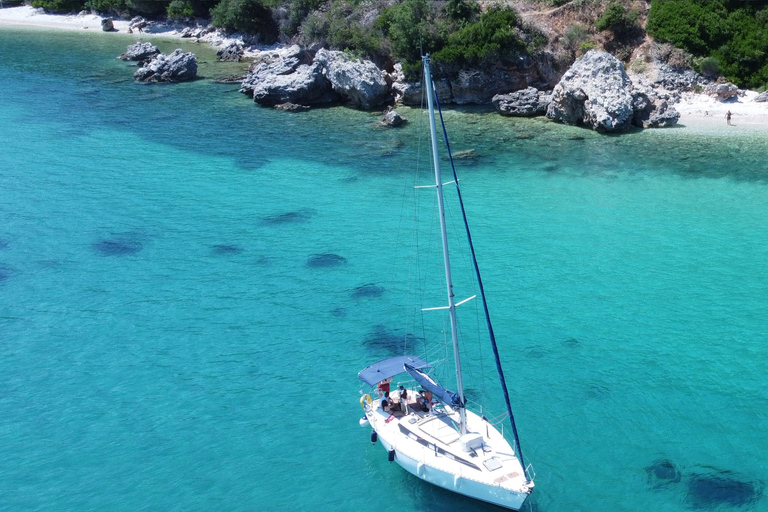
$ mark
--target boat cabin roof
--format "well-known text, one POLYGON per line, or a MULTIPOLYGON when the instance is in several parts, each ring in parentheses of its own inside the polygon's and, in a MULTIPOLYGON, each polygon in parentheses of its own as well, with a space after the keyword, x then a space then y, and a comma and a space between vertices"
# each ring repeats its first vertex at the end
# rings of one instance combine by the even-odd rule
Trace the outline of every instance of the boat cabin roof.
POLYGON ((427 368, 432 368, 429 364, 415 356, 405 355, 407 356, 398 356, 386 359, 373 364, 360 371, 358 375, 359 379, 372 386, 384 380, 405 372, 404 365, 406 363, 413 367, 418 369, 427 368))

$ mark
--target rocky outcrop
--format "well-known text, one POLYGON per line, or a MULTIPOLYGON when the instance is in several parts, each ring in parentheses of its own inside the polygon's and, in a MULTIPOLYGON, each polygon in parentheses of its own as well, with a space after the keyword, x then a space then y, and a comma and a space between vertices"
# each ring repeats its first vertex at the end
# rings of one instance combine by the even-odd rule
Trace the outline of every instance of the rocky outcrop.
MULTIPOLYGON (((530 86, 540 89, 549 89, 557 82, 559 75, 553 68, 551 55, 542 55, 537 58, 521 57, 513 64, 498 63, 492 67, 480 69, 463 69, 451 72, 444 70, 434 75, 439 99, 444 104, 487 104, 492 102, 494 96, 526 88, 530 86)), ((419 105, 421 101, 421 89, 419 85, 407 81, 397 64, 391 78, 392 88, 396 103, 407 105, 419 105)))
POLYGON ((768 102, 768 91, 764 91, 754 98, 755 103, 756 102, 768 102))
POLYGON ((161 54, 158 55, 138 69, 134 74, 134 78, 138 81, 150 83, 171 82, 179 82, 191 80, 196 77, 197 71, 197 64, 195 55, 191 53, 185 53, 180 48, 169 55, 161 54))
POLYGON ((634 90, 632 94, 633 96, 633 106, 634 112, 632 121, 635 126, 646 128, 659 128, 673 126, 678 122, 680 115, 674 108, 669 105, 667 100, 654 95, 651 91, 634 90))
POLYGON ((552 99, 547 111, 548 118, 568 124, 584 124, 598 131, 608 132, 625 130, 631 127, 634 113, 633 98, 630 91, 631 83, 622 63, 608 53, 595 50, 591 50, 576 61, 553 90, 552 99))
POLYGON ((120 59, 128 61, 147 61, 152 59, 161 53, 156 46, 148 42, 138 42, 128 46, 127 51, 119 56, 120 59))
POLYGON ((368 109, 381 105, 389 98, 389 88, 382 72, 373 62, 367 60, 353 59, 342 52, 322 49, 317 52, 314 62, 320 64, 324 69, 325 76, 329 80, 334 91, 340 96, 356 107, 368 109))
POLYGON ((684 68, 674 67, 664 63, 658 62, 651 78, 651 86, 658 89, 662 89, 670 91, 692 91, 704 85, 706 81, 700 74, 689 68, 684 68))
POLYGON ((104 18, 102 19, 101 20, 101 26, 102 30, 106 32, 110 32, 115 31, 114 23, 112 18, 104 18))
POLYGON ((322 65, 318 62, 313 62, 310 53, 295 45, 288 48, 263 53, 257 62, 252 65, 246 78, 241 84, 240 92, 250 95, 259 104, 272 106, 277 104, 288 103, 310 105, 337 102, 340 97, 334 92, 330 82, 324 75, 322 65))
MULTIPOLYGON (((395 104, 420 106, 424 98, 422 84, 418 82, 411 82, 406 80, 400 62, 394 65, 394 71, 389 75, 388 80, 391 84, 392 92, 395 104)), ((452 95, 450 83, 445 79, 434 79, 438 98, 441 104, 451 103, 452 95)))
POLYGON ((194 27, 185 27, 179 34, 181 38, 190 38, 199 39, 203 37, 216 31, 217 29, 211 25, 205 27, 198 26, 194 27))
POLYGON ((143 29, 148 26, 148 21, 144 18, 140 16, 136 16, 130 20, 129 25, 130 30, 136 30, 143 33, 143 29))
POLYGON ((244 44, 240 41, 233 41, 218 50, 216 55, 218 61, 238 62, 242 59, 245 49, 244 44))
POLYGON ((371 61, 352 59, 340 52, 321 49, 315 54, 296 45, 288 48, 262 53, 249 71, 248 75, 241 85, 241 92, 251 95, 257 103, 268 105, 287 103, 310 105, 338 102, 347 102, 359 108, 369 109, 384 103, 390 98, 390 91, 384 73, 371 61))
POLYGON ((292 103, 282 103, 280 104, 274 105, 274 109, 290 112, 301 112, 306 111, 310 109, 310 107, 305 105, 300 105, 292 103))
POLYGON ((403 125, 407 123, 407 120, 400 115, 396 110, 390 108, 384 115, 380 122, 381 125, 391 127, 398 127, 403 125))
POLYGON ((497 111, 503 115, 519 117, 528 117, 546 114, 548 106, 552 98, 551 94, 544 91, 539 91, 533 87, 529 87, 518 91, 507 94, 498 94, 492 97, 492 101, 497 111))
POLYGON ((722 84, 717 84, 714 89, 713 94, 717 101, 725 101, 738 96, 739 89, 736 85, 729 83, 722 84))

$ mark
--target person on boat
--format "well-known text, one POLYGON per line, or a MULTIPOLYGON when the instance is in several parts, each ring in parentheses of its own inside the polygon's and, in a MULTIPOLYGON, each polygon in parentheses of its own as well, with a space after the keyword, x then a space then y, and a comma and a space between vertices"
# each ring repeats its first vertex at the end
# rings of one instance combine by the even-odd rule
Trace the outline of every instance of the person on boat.
POLYGON ((416 399, 417 405, 418 403, 418 408, 425 412, 430 412, 430 401, 425 397, 426 391, 422 389, 416 399))
POLYGON ((387 390, 381 400, 381 407, 383 411, 387 412, 391 412, 392 407, 393 405, 389 398, 389 393, 387 390))
POLYGON ((382 381, 378 383, 377 387, 377 391, 379 394, 381 396, 390 391, 390 386, 391 378, 382 381))
POLYGON ((399 395, 401 400, 403 401, 407 401, 407 391, 402 384, 399 387, 399 395))

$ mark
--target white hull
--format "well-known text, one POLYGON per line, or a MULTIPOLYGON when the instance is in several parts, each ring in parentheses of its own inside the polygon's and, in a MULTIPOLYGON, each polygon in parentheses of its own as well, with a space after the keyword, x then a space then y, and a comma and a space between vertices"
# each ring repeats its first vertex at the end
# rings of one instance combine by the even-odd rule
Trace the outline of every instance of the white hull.
POLYGON ((449 424, 458 419, 458 414, 450 411, 431 415, 413 412, 404 416, 394 417, 383 411, 376 401, 366 407, 366 416, 380 441, 387 451, 394 450, 395 454, 394 460, 408 472, 429 483, 450 491, 513 510, 519 510, 532 490, 533 484, 527 480, 518 460, 509 444, 497 430, 486 421, 467 410, 468 430, 482 435, 483 448, 471 455, 463 450, 458 433, 450 431, 449 424), (432 424, 438 424, 440 429, 431 428, 432 424))

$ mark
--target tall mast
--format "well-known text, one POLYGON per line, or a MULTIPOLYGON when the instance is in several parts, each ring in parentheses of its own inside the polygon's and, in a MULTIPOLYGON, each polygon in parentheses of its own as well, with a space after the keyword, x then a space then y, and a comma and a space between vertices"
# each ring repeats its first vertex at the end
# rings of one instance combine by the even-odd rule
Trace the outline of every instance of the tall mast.
POLYGON ((430 134, 437 194, 442 241, 449 314, 454 355, 455 368, 458 392, 462 405, 459 409, 460 417, 460 431, 462 435, 466 433, 466 412, 463 405, 465 401, 458 343, 456 311, 451 274, 444 206, 443 187, 439 163, 434 111, 433 86, 431 76, 429 55, 425 55, 423 59, 426 89, 429 113, 430 134))

